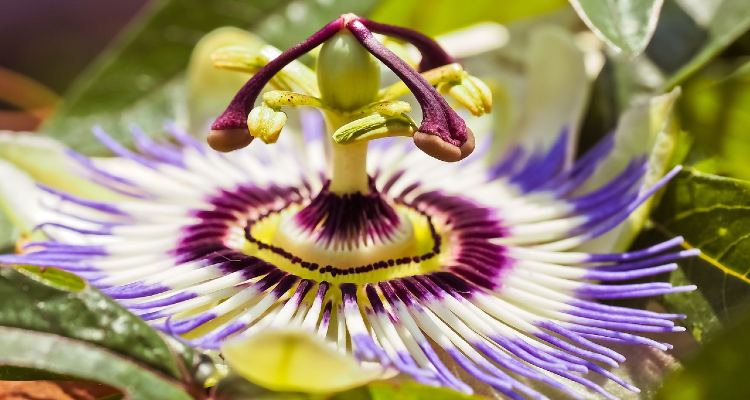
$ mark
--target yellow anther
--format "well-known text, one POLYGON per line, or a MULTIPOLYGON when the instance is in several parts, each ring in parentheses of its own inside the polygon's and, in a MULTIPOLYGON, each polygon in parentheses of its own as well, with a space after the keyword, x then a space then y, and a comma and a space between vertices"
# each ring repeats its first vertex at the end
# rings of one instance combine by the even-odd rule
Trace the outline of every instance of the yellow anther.
POLYGON ((266 105, 261 105, 252 109, 248 117, 248 129, 251 135, 260 139, 267 143, 275 143, 277 140, 281 131, 286 123, 287 117, 285 113, 276 110, 266 105))
MULTIPOLYGON (((421 74, 427 82, 434 86, 444 83, 459 82, 465 74, 463 69, 457 62, 427 71, 421 74)), ((408 94, 410 91, 404 82, 400 81, 379 91, 378 96, 378 100, 393 100, 408 94)))
POLYGON ((480 116, 490 112, 492 107, 492 97, 490 89, 479 79, 464 72, 462 77, 457 81, 452 81, 439 84, 437 89, 442 93, 448 95, 476 116, 480 116))
MULTIPOLYGON (((211 54, 213 67, 253 74, 279 55, 280 51, 273 46, 265 45, 257 49, 244 46, 234 45, 220 48, 211 54)), ((299 61, 293 61, 285 67, 271 79, 270 84, 274 87, 281 90, 299 90, 307 94, 318 95, 317 82, 315 73, 299 61)))
POLYGON ((398 116, 402 114, 411 112, 411 105, 407 102, 398 100, 400 101, 382 101, 369 104, 351 113, 351 117, 360 117, 370 115, 376 113, 388 116, 398 116))
POLYGON ((263 94, 262 99, 265 104, 270 107, 276 109, 287 106, 307 106, 319 108, 326 108, 320 99, 314 96, 302 93, 287 91, 282 91, 279 90, 275 91, 270 91, 263 94))

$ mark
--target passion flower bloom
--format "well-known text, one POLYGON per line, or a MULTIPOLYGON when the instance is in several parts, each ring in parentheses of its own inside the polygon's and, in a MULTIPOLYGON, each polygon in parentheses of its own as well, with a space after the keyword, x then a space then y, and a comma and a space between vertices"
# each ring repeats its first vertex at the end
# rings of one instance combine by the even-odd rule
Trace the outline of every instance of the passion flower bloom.
POLYGON ((610 231, 617 229, 678 171, 678 167, 654 180, 645 154, 626 161, 616 175, 601 184, 601 173, 621 142, 612 134, 573 163, 570 156, 576 133, 573 127, 547 133, 549 146, 518 143, 500 159, 490 156, 491 135, 483 133, 476 147, 473 133, 442 94, 479 116, 491 110, 489 87, 468 73, 434 41, 416 32, 345 14, 286 52, 269 56, 267 50, 227 48, 215 53, 215 64, 232 69, 254 69, 255 73, 213 124, 207 147, 173 124, 166 128, 174 140, 160 143, 134 128, 135 152, 96 128, 95 136, 120 158, 106 163, 69 151, 85 178, 119 195, 112 201, 91 200, 43 186, 44 220, 37 227, 49 238, 22 243, 20 254, 0 256, 0 262, 60 267, 80 275, 154 326, 201 349, 219 349, 225 341, 268 328, 296 327, 328 341, 341 352, 403 372, 423 383, 473 391, 453 366, 511 398, 545 398, 529 384, 535 381, 577 397, 576 384, 612 398, 590 375, 597 374, 637 391, 610 371, 625 360, 609 345, 632 344, 667 350, 671 346, 643 335, 682 330, 673 323, 680 316, 599 303, 603 300, 649 297, 693 289, 660 282, 627 283, 676 269, 676 260, 696 253, 679 249, 681 237, 629 253, 581 251, 610 231), (423 53, 418 71, 382 45, 372 32, 411 42, 423 53), (323 111, 302 113, 303 137, 281 132, 288 119, 282 108, 289 106, 313 106, 323 111), (322 44, 315 73, 294 59, 322 44), (410 105, 396 98, 413 93, 423 113, 420 125, 409 118, 410 105), (378 59, 401 80, 381 90, 378 59), (282 90, 266 92, 258 106, 255 102, 268 82, 282 90))

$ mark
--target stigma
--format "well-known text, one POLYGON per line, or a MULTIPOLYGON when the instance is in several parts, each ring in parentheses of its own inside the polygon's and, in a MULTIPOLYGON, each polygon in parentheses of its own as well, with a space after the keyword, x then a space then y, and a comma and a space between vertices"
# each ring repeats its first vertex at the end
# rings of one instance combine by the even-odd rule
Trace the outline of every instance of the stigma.
POLYGON ((227 108, 214 122, 208 140, 212 148, 221 151, 232 151, 248 145, 256 137, 276 139, 286 119, 278 115, 282 106, 313 106, 322 109, 329 119, 337 121, 336 129, 376 115, 384 120, 377 135, 365 136, 366 130, 358 135, 359 139, 390 136, 411 136, 418 148, 431 156, 444 161, 458 161, 472 153, 475 146, 473 134, 463 120, 438 91, 438 86, 477 116, 491 110, 491 94, 485 84, 462 70, 457 74, 448 74, 441 70, 459 66, 435 41, 424 35, 408 29, 375 22, 352 14, 345 14, 326 25, 304 41, 282 53, 256 72, 253 76, 238 92, 227 108), (264 87, 289 64, 322 44, 316 67, 316 91, 286 95, 284 102, 269 100, 256 108, 255 103, 264 87), (393 94, 398 92, 398 87, 379 90, 380 63, 390 69, 408 90, 397 95, 414 94, 422 112, 422 121, 418 125, 402 112, 394 115, 377 113, 373 106, 395 101, 393 94), (394 37, 412 44, 422 53, 422 60, 417 71, 376 39, 372 32, 394 37))

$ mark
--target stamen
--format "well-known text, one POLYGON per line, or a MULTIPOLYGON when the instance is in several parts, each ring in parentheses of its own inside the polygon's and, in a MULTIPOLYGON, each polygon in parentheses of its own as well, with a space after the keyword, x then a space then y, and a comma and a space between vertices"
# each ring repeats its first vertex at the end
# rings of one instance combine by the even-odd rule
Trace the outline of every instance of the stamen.
POLYGON ((423 120, 418 131, 414 135, 414 141, 417 146, 428 154, 443 161, 458 161, 469 155, 473 150, 475 144, 473 134, 466 126, 464 122, 435 89, 418 73, 407 64, 378 41, 361 21, 357 19, 348 23, 347 27, 359 42, 377 58, 387 66, 407 85, 419 102, 423 113, 423 120))
MULTIPOLYGON (((248 145, 254 139, 247 131, 248 124, 247 119, 249 111, 264 86, 284 67, 298 57, 330 39, 344 28, 349 30, 363 47, 396 73, 416 97, 422 109, 423 119, 418 131, 412 137, 416 145, 428 154, 443 161, 457 161, 463 159, 473 151, 475 144, 473 134, 466 126, 462 118, 451 108, 443 97, 422 76, 375 39, 368 27, 376 31, 406 40, 415 45, 423 54, 421 70, 444 66, 455 61, 436 42, 426 36, 407 29, 367 20, 352 14, 346 14, 333 21, 301 43, 283 53, 259 70, 240 90, 225 111, 215 120, 208 138, 210 146, 220 151, 231 151, 248 145)), ((485 112, 490 106, 490 101, 483 84, 478 86, 473 80, 467 79, 468 87, 456 87, 452 95, 469 106, 470 110, 477 115, 485 112)), ((336 102, 348 107, 359 103, 352 98, 352 102, 341 100, 334 96, 336 102)), ((274 131, 262 136, 273 142, 278 132, 274 131)), ((319 83, 329 77, 319 72, 319 83)), ((378 132, 374 137, 384 136, 378 132)))

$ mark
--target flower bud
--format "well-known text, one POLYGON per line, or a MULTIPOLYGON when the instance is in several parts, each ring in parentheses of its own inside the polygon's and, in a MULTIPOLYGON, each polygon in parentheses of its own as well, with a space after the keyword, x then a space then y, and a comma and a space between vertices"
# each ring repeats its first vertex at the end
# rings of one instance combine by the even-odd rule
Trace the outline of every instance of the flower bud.
POLYGON ((380 84, 380 67, 377 60, 347 31, 342 31, 324 43, 320 52, 317 63, 317 75, 319 88, 322 100, 331 108, 347 111, 356 109, 374 101, 378 92, 380 84))

